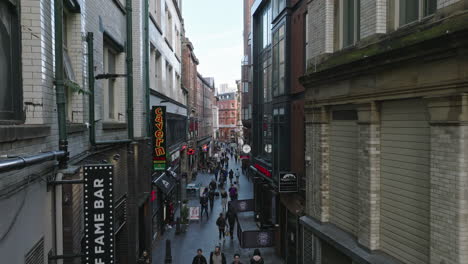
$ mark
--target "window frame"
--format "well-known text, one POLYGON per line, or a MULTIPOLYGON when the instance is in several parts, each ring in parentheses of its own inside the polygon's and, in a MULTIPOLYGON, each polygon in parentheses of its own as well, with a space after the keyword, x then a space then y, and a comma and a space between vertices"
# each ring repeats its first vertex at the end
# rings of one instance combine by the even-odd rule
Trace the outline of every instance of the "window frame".
MULTIPOLYGON (((117 78, 111 78, 104 80, 105 107, 104 108, 104 120, 114 122, 125 122, 125 118, 121 121, 119 117, 120 99, 119 94, 121 91, 117 78), (113 88, 113 97, 111 99, 110 91, 111 83, 113 88), (111 115, 111 106, 113 113, 113 118, 111 115), (112 104, 110 100, 112 99, 112 104)), ((121 52, 113 48, 112 43, 108 43, 107 41, 104 41, 103 46, 103 73, 117 73, 118 65, 120 61, 119 58, 121 52), (112 54, 114 61, 114 72, 110 71, 108 62, 109 58, 109 54, 112 54)))
POLYGON ((282 96, 287 93, 286 88, 286 62, 287 58, 286 45, 287 31, 286 21, 284 21, 279 24, 273 32, 272 49, 272 60, 271 67, 272 65, 271 91, 273 97, 282 96), (283 58, 282 63, 280 59, 281 57, 281 52, 283 52, 283 58), (281 68, 283 68, 283 75, 281 80, 281 68), (279 33, 282 29, 284 34, 279 33), (282 83, 282 88, 280 87, 282 83), (283 44, 283 47, 280 45, 283 44))
POLYGON ((10 17, 10 31, 12 32, 9 36, 9 42, 10 48, 9 50, 10 58, 6 57, 11 61, 7 65, 7 69, 5 72, 11 79, 11 83, 6 85, 11 87, 5 87, 5 93, 11 93, 11 100, 12 104, 10 109, 0 109, 0 123, 13 124, 23 123, 24 121, 23 103, 22 70, 22 65, 21 61, 22 55, 22 40, 20 4, 17 2, 6 1, 1 4, 5 6, 6 11, 10 17))
POLYGON ((429 17, 433 16, 437 11, 437 0, 417 0, 418 2, 417 18, 415 20, 402 22, 402 3, 408 0, 395 0, 395 11, 394 9, 395 16, 394 27, 397 29, 401 27, 404 27, 412 24, 417 23, 426 18, 429 17), (435 4, 434 9, 432 13, 429 12, 427 8, 428 8, 430 1, 434 1, 436 2, 431 4, 435 4))
POLYGON ((340 49, 350 47, 356 44, 360 39, 360 16, 361 18, 360 9, 360 0, 340 0, 340 11, 339 9, 340 17, 339 21, 340 25, 340 39, 339 43, 340 45, 340 49), (346 31, 351 27, 347 27, 349 24, 345 17, 347 14, 348 9, 345 6, 345 2, 347 6, 350 5, 350 1, 352 1, 353 9, 353 20, 352 31, 353 39, 347 41, 346 34, 349 38, 349 31, 346 31))

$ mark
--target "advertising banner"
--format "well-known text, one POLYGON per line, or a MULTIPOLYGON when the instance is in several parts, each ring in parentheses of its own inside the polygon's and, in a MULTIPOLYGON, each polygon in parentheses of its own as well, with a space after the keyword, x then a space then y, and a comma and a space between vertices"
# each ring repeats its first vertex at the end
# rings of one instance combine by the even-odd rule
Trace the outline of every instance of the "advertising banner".
POLYGON ((271 247, 275 246, 274 240, 275 234, 275 232, 270 230, 259 230, 257 231, 246 231, 242 232, 241 238, 240 245, 243 248, 254 248, 271 247))
POLYGON ((296 173, 284 172, 280 172, 279 188, 279 192, 282 193, 287 193, 298 192, 298 182, 296 173))
POLYGON ((114 262, 114 232, 113 227, 114 223, 113 194, 113 165, 104 164, 106 165, 87 165, 83 166, 84 172, 84 235, 85 235, 83 251, 84 255, 82 263, 89 264, 94 264, 99 263, 106 264, 114 262))
POLYGON ((152 119, 153 133, 152 137, 153 141, 152 146, 153 144, 153 171, 165 171, 167 166, 167 162, 166 151, 167 153, 166 144, 166 106, 152 106, 152 119))
POLYGON ((254 200, 252 199, 249 199, 245 200, 238 200, 230 201, 228 205, 233 206, 237 213, 238 212, 245 212, 254 211, 254 200))

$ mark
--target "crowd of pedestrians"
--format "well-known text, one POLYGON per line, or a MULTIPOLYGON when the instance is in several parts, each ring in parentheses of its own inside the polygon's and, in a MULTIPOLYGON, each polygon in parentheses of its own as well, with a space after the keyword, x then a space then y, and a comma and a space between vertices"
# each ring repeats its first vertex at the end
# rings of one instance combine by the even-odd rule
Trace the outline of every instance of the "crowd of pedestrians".
MULTIPOLYGON (((197 254, 193 259, 192 264, 227 264, 227 260, 225 254, 221 251, 221 247, 216 245, 214 251, 211 252, 208 261, 203 254, 202 248, 197 250, 197 254)), ((264 261, 262 257, 259 249, 255 249, 252 257, 250 260, 250 264, 264 264, 264 261)), ((240 259, 240 255, 236 253, 233 256, 232 264, 242 264, 241 260, 240 259)))
MULTIPOLYGON (((216 224, 219 234, 218 235, 220 242, 225 240, 228 235, 232 241, 234 239, 234 235, 237 216, 235 209, 228 202, 228 195, 231 202, 238 200, 240 173, 238 169, 229 168, 229 162, 231 158, 236 164, 240 161, 240 157, 233 148, 227 148, 219 153, 217 157, 209 167, 209 172, 213 174, 213 178, 207 186, 203 188, 200 196, 201 216, 202 221, 204 212, 208 220, 208 207, 210 207, 210 212, 213 212, 215 201, 215 197, 220 197, 222 210, 217 219, 216 224), (229 179, 229 187, 226 180, 229 179)), ((227 260, 225 255, 221 250, 221 248, 218 244, 210 254, 208 260, 204 257, 202 249, 197 249, 197 254, 193 259, 193 264, 226 264, 227 260)), ((255 249, 254 253, 250 261, 251 264, 260 264, 264 263, 259 250, 255 249)), ((240 255, 235 253, 231 263, 236 264, 241 264, 240 255)))

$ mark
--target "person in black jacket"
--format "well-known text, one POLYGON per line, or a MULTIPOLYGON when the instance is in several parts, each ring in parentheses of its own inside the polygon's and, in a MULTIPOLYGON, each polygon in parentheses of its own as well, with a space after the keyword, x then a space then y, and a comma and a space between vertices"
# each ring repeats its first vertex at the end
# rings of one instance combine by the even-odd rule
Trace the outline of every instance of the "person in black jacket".
POLYGON ((229 206, 229 208, 226 214, 226 218, 227 218, 229 224, 231 240, 233 240, 234 236, 234 231, 236 220, 236 214, 232 206, 229 206))
POLYGON ((209 193, 208 194, 208 195, 210 206, 211 213, 213 211, 214 203, 215 194, 215 190, 214 189, 210 189, 209 193))
POLYGON ((202 219, 203 213, 204 210, 206 213, 207 219, 208 217, 208 195, 206 187, 203 194, 200 198, 200 202, 201 208, 200 216, 202 219))
POLYGON ((206 259, 203 255, 202 253, 202 249, 198 249, 197 251, 197 255, 193 258, 192 264, 207 264, 207 260, 206 259))
POLYGON ((250 261, 251 264, 264 264, 264 261, 262 257, 261 256, 260 251, 259 249, 255 249, 254 252, 253 256, 250 261))
POLYGON ((221 241, 221 236, 224 240, 225 238, 225 234, 226 222, 225 218, 224 218, 222 213, 221 212, 216 222, 217 227, 218 225, 219 233, 219 238, 221 241))
POLYGON ((211 252, 210 257, 210 264, 226 264, 226 258, 224 254, 224 253, 221 252, 220 246, 216 246, 214 252, 211 252))

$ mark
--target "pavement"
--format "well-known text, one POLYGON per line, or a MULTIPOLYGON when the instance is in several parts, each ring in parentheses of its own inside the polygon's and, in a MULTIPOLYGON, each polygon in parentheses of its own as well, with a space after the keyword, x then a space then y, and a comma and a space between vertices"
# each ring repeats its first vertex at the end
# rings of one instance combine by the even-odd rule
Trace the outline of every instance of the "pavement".
MULTIPOLYGON (((207 220, 205 213, 201 221, 191 221, 186 233, 175 235, 175 226, 167 230, 163 236, 159 238, 154 245, 152 252, 152 264, 160 264, 164 263, 166 248, 166 240, 171 239, 172 264, 191 264, 198 248, 203 249, 203 254, 209 263, 210 252, 213 251, 216 245, 220 245, 226 257, 227 263, 232 263, 235 252, 240 254, 242 263, 249 263, 253 253, 254 249, 241 249, 236 235, 233 240, 229 237, 220 241, 218 238, 218 229, 215 222, 217 218, 222 211, 221 204, 221 197, 216 197, 214 205, 213 212, 209 211, 209 215, 207 220)), ((241 173, 238 199, 240 200, 253 198, 253 184, 249 178, 241 173)), ((266 264, 280 264, 284 263, 274 252, 274 248, 261 248, 260 250, 266 264)), ((208 186, 209 182, 215 177, 211 174, 203 173, 199 172, 194 183, 200 183, 204 186, 208 186)), ((199 206, 199 198, 192 195, 187 194, 190 199, 189 206, 199 206)), ((238 167, 241 172, 240 164, 230 159, 229 168, 234 170, 238 167)), ((234 232, 236 234, 237 230, 237 225, 234 232)), ((252 216, 252 223, 254 221, 252 216)))

